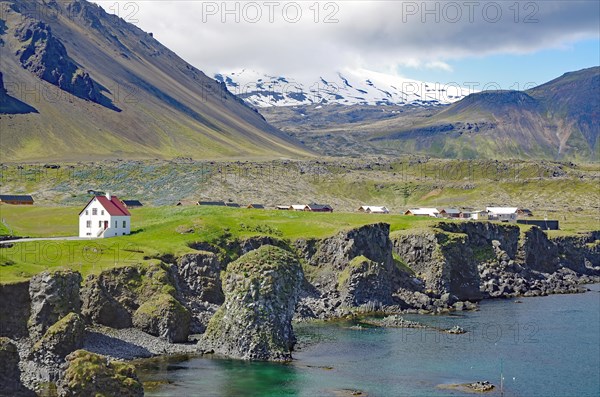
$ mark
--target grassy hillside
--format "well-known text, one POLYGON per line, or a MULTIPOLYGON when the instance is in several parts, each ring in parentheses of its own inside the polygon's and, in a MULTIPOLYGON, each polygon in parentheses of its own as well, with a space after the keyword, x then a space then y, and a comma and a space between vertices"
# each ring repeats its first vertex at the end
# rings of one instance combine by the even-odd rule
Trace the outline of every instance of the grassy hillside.
POLYGON ((362 205, 385 205, 394 213, 404 212, 407 208, 421 206, 483 208, 487 206, 515 206, 531 209, 537 218, 559 219, 564 230, 595 229, 600 218, 600 165, 568 163, 519 161, 474 161, 440 160, 417 157, 386 159, 365 157, 361 159, 306 161, 228 162, 194 162, 140 161, 60 164, 58 169, 47 168, 39 164, 4 164, 0 169, 0 194, 32 194, 38 205, 82 206, 89 200, 88 189, 108 191, 124 199, 139 199, 147 206, 174 206, 179 200, 232 201, 240 204, 259 203, 271 208, 280 205, 315 202, 333 205, 335 211, 354 212, 362 205))
POLYGON ((9 95, 0 97, 0 133, 3 161, 40 160, 83 160, 113 158, 173 158, 178 156, 200 158, 255 158, 300 157, 311 155, 299 143, 271 126, 256 112, 230 93, 224 87, 181 59, 150 34, 86 1, 44 2, 40 0, 0 2, 1 27, 0 34, 0 59, 4 83, 9 95), (30 111, 14 109, 14 101, 22 101, 30 111), (61 73, 62 89, 51 79, 61 73), (20 57, 32 51, 37 52, 25 62, 20 57), (27 36, 26 31, 36 32, 27 36))
POLYGON ((59 169, 46 168, 37 164, 4 164, 0 169, 1 194, 32 194, 37 203, 32 207, 0 205, 0 235, 14 234, 35 237, 76 235, 79 209, 90 199, 86 189, 109 191, 124 199, 140 199, 146 207, 132 210, 134 235, 98 241, 31 242, 1 250, 0 281, 6 282, 26 278, 46 268, 75 267, 86 273, 117 265, 142 262, 167 254, 178 255, 190 251, 189 242, 206 241, 222 245, 226 240, 255 235, 268 235, 289 240, 331 235, 337 230, 380 221, 390 222, 393 230, 424 227, 432 223, 430 219, 400 216, 406 209, 419 206, 484 208, 488 206, 514 206, 532 209, 535 219, 558 219, 562 230, 550 234, 571 234, 583 231, 600 230, 600 165, 594 164, 512 161, 459 161, 409 157, 392 160, 381 159, 257 162, 172 162, 160 161, 71 164, 61 164, 59 169), (194 206, 175 207, 175 203, 181 199, 234 201, 242 204, 259 203, 271 208, 279 204, 307 203, 313 201, 332 205, 336 211, 331 214, 194 206), (393 215, 369 215, 356 212, 360 205, 386 205, 393 215))
MULTIPOLYGON (((390 222, 393 231, 416 227, 422 227, 432 224, 432 219, 394 215, 385 216, 337 213, 332 214, 208 207, 161 207, 132 209, 132 235, 102 240, 82 241, 36 241, 17 243, 13 247, 0 249, 0 283, 6 283, 28 278, 46 269, 67 268, 77 269, 84 274, 98 272, 109 267, 148 262, 167 255, 179 255, 194 251, 188 244, 201 241, 223 246, 227 241, 258 235, 267 235, 291 241, 300 238, 318 238, 332 235, 337 231, 380 221, 390 222)), ((76 235, 77 231, 77 221, 78 207, 21 207, 0 205, 5 222, 19 235, 38 236, 76 235)))

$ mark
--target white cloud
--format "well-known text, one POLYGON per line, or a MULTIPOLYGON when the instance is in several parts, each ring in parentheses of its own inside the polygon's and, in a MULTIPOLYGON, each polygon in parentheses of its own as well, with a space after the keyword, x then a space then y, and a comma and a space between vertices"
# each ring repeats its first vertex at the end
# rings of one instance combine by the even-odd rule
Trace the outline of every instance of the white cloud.
MULTIPOLYGON (((249 68, 277 73, 314 75, 324 70, 340 70, 345 67, 378 70, 397 70, 398 66, 435 69, 451 72, 450 61, 466 57, 505 54, 529 53, 548 48, 557 48, 584 38, 598 38, 600 3, 596 1, 543 1, 529 2, 479 1, 321 1, 316 8, 314 1, 244 1, 240 2, 204 1, 154 1, 135 2, 139 10, 134 17, 139 20, 138 25, 192 64, 209 73, 225 70, 249 68)), ((97 1, 107 10, 115 0, 97 1)), ((119 1, 121 7, 132 1, 119 1)))
POLYGON ((440 61, 430 61, 425 64, 426 69, 433 69, 451 72, 453 71, 452 67, 448 64, 444 62, 440 61))

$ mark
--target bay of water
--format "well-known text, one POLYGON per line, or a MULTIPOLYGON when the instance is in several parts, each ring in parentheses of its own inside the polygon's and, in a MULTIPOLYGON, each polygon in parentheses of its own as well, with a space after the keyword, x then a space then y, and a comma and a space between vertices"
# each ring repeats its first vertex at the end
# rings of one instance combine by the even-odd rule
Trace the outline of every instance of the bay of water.
POLYGON ((473 396, 478 394, 440 388, 439 385, 487 380, 498 386, 485 396, 500 396, 500 378, 503 373, 503 396, 542 397, 600 397, 600 285, 591 285, 588 293, 519 299, 520 303, 510 300, 482 301, 479 311, 449 316, 403 316, 409 319, 443 328, 459 325, 469 332, 461 335, 452 335, 433 330, 377 328, 351 329, 352 323, 340 322, 295 325, 300 349, 294 353, 295 360, 289 364, 259 363, 202 357, 176 362, 167 362, 142 369, 140 375, 143 381, 158 381, 166 384, 145 394, 149 396, 200 396, 204 397, 301 396, 311 397, 346 396, 349 390, 358 390, 371 397, 409 397, 473 396))

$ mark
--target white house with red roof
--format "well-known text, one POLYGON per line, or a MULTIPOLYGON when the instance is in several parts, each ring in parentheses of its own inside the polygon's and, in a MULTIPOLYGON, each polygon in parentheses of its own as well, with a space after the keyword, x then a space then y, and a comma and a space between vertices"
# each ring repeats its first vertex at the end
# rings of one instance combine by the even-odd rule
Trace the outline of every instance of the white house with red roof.
POLYGON ((79 237, 88 238, 104 238, 125 235, 129 235, 131 230, 131 215, 123 202, 116 196, 111 196, 108 192, 105 196, 103 195, 94 196, 79 214, 79 237))

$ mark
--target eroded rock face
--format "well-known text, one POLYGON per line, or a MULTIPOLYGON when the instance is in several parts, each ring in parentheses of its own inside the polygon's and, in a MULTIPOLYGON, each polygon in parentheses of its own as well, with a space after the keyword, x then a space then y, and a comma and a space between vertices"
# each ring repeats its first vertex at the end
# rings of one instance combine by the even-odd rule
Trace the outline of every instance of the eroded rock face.
POLYGON ((268 360, 281 361, 290 360, 295 340, 291 322, 294 312, 303 275, 302 268, 294 255, 280 248, 265 245, 250 252, 228 265, 224 282, 225 302, 211 319, 203 338, 199 343, 200 349, 209 350, 231 357, 250 360, 268 360))
POLYGON ((24 387, 20 380, 19 357, 17 346, 5 337, 0 337, 0 395, 5 396, 35 396, 35 394, 24 387))
POLYGON ((154 264, 147 266, 132 266, 110 269, 97 276, 89 276, 82 291, 83 306, 82 313, 89 321, 116 328, 125 328, 133 325, 138 328, 153 335, 163 337, 172 342, 179 342, 186 341, 189 333, 189 312, 177 299, 178 291, 176 287, 177 282, 170 266, 163 264, 154 264))
POLYGON ((437 226, 445 232, 456 233, 462 233, 468 235, 470 244, 480 247, 492 245, 492 241, 498 241, 510 258, 514 258, 517 254, 519 240, 520 234, 520 230, 518 226, 509 224, 504 224, 500 225, 489 222, 440 222, 437 226))
POLYGON ((30 317, 30 308, 31 302, 29 294, 29 281, 12 284, 0 284, 0 336, 4 336, 12 338, 18 338, 27 336, 29 332, 27 325, 28 318, 30 317))
POLYGON ((119 329, 130 327, 132 324, 131 314, 126 308, 118 299, 118 294, 113 295, 109 282, 105 282, 105 274, 103 273, 98 276, 92 276, 88 277, 82 291, 82 298, 83 302, 82 309, 82 314, 91 322, 119 329))
POLYGON ((203 301, 216 304, 222 304, 224 300, 224 295, 221 286, 221 281, 220 277, 221 265, 216 254, 209 252, 205 252, 197 254, 187 254, 179 258, 177 265, 177 271, 183 292, 194 296, 203 301))
POLYGON ((80 293, 80 284, 82 280, 80 273, 71 271, 58 271, 53 273, 45 272, 39 274, 35 276, 30 280, 29 289, 31 304, 31 314, 28 322, 30 334, 34 339, 41 337, 47 330, 52 325, 63 317, 72 312, 79 313, 81 308, 80 293))
POLYGON ((103 396, 143 397, 144 393, 142 385, 138 379, 133 366, 119 361, 109 361, 106 357, 83 350, 77 350, 67 356, 67 367, 63 379, 58 383, 59 397, 103 396))
POLYGON ((173 269, 176 276, 178 293, 182 303, 191 311, 190 328, 190 333, 200 334, 204 332, 209 321, 218 308, 224 301, 224 296, 222 288, 220 275, 222 264, 218 254, 212 252, 205 251, 197 253, 184 255, 177 260, 177 264, 173 269))
POLYGON ((393 290, 392 285, 392 278, 384 263, 380 263, 370 260, 363 256, 359 256, 350 261, 344 270, 340 275, 338 281, 338 287, 341 292, 341 298, 345 306, 353 307, 370 304, 374 307, 379 307, 382 305, 391 305, 394 303, 392 297, 393 290))
POLYGON ((46 363, 50 362, 60 362, 70 353, 83 347, 83 343, 85 334, 85 325, 81 315, 74 313, 70 313, 62 318, 50 327, 39 341, 33 346, 32 353, 32 358, 46 363))
POLYGON ((594 275, 600 275, 600 231, 596 231, 579 236, 565 236, 557 237, 552 240, 557 246, 561 265, 566 267, 581 274, 594 275))
POLYGON ((525 232, 523 246, 521 247, 522 253, 522 264, 529 268, 529 269, 546 273, 553 273, 559 269, 559 262, 558 247, 553 242, 549 240, 544 232, 538 227, 535 226, 525 232))
POLYGON ((74 60, 70 58, 64 45, 52 32, 50 26, 42 22, 27 17, 15 31, 16 38, 22 43, 22 47, 16 52, 23 67, 36 75, 40 78, 80 98, 92 101, 107 107, 117 110, 108 98, 102 94, 100 85, 95 82, 74 60))
POLYGON ((483 254, 487 254, 493 257, 493 252, 489 245, 489 253, 475 252, 467 234, 430 230, 415 233, 407 232, 393 234, 393 239, 395 251, 409 267, 415 271, 424 281, 427 289, 438 295, 449 294, 460 300, 479 300, 483 297, 480 292, 480 283, 476 257, 483 254))
POLYGON ((339 317, 349 315, 355 310, 366 312, 388 309, 392 311, 407 307, 406 300, 411 293, 423 287, 414 283, 412 275, 401 269, 393 256, 393 246, 389 237, 390 225, 383 223, 378 223, 340 232, 334 236, 320 240, 299 240, 295 242, 295 247, 307 263, 307 279, 302 288, 297 314, 297 319, 339 317), (406 299, 401 295, 407 295, 406 299))
POLYGON ((190 324, 190 313, 180 302, 171 295, 163 293, 155 296, 143 303, 135 312, 133 316, 133 325, 143 331, 152 335, 161 337, 170 342, 186 342, 189 334, 190 324))
POLYGON ((328 265, 338 270, 343 270, 348 262, 354 258, 359 256, 363 256, 375 262, 382 263, 390 262, 392 259, 392 245, 389 237, 390 225, 385 223, 379 223, 377 224, 367 225, 347 231, 341 232, 334 236, 314 243, 307 243, 301 240, 295 246, 300 247, 305 246, 309 252, 305 257, 312 266, 328 265))

